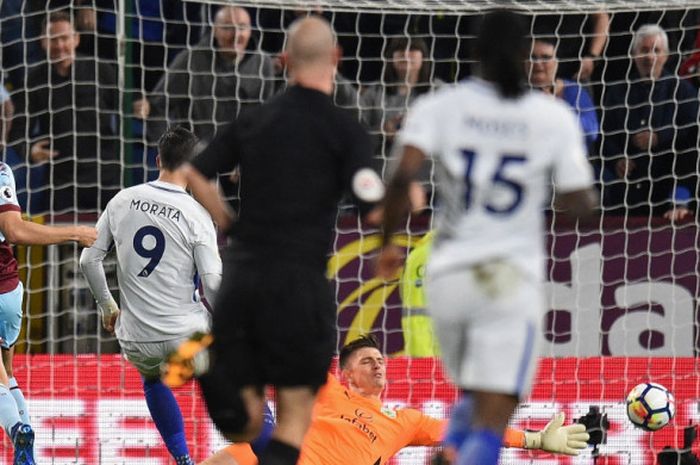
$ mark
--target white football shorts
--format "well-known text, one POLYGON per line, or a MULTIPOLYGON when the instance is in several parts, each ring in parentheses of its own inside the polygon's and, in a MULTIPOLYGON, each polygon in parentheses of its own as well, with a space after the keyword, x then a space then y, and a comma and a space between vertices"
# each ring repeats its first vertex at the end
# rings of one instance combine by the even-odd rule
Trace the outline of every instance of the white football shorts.
POLYGON ((119 341, 124 358, 130 362, 139 372, 143 376, 147 379, 160 378, 160 364, 165 361, 168 355, 177 348, 180 344, 188 339, 187 335, 179 338, 164 341, 150 342, 119 341))
POLYGON ((442 357, 446 368, 455 383, 463 389, 516 395, 521 398, 526 397, 529 393, 538 358, 542 324, 545 308, 542 286, 536 279, 513 264, 505 261, 495 261, 431 274, 428 266, 426 285, 427 308, 434 321, 435 327, 442 349, 442 357))

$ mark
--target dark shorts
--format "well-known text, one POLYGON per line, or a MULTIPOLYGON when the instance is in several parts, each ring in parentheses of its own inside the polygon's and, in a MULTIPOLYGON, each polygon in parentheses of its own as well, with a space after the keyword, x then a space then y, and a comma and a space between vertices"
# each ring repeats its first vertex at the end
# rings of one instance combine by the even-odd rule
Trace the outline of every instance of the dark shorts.
POLYGON ((249 258, 242 260, 226 260, 221 288, 217 297, 213 321, 214 342, 213 347, 214 364, 222 364, 233 383, 239 386, 256 386, 273 385, 279 387, 308 386, 316 389, 324 384, 337 343, 336 312, 331 285, 322 270, 292 262, 249 258))

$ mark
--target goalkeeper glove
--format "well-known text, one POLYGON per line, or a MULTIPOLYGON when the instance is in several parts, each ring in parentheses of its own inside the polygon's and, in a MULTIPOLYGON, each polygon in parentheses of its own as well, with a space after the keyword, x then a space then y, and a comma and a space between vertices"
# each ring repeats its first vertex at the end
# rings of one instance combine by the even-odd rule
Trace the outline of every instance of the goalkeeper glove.
POLYGON ((102 325, 106 331, 113 334, 116 321, 120 313, 120 310, 117 305, 115 300, 110 296, 110 298, 103 302, 97 302, 97 306, 99 311, 101 315, 102 325))
POLYGON ((531 432, 525 432, 525 449, 539 449, 547 452, 563 454, 573 456, 579 455, 580 451, 586 448, 589 435, 584 424, 574 424, 563 426, 565 417, 564 413, 561 412, 554 415, 547 425, 541 431, 531 432))

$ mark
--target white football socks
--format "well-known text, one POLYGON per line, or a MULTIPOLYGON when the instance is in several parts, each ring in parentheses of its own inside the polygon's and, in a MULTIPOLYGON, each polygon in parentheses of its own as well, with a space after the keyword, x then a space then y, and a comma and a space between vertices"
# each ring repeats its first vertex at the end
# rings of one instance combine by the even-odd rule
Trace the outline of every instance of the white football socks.
POLYGON ((30 419, 26 401, 22 391, 19 387, 15 377, 9 378, 9 386, 10 392, 15 400, 20 417, 22 422, 26 424, 30 424, 30 419))
POLYGON ((17 404, 8 387, 4 385, 0 384, 0 423, 7 433, 8 437, 11 437, 11 430, 13 426, 22 420, 19 414, 17 404))

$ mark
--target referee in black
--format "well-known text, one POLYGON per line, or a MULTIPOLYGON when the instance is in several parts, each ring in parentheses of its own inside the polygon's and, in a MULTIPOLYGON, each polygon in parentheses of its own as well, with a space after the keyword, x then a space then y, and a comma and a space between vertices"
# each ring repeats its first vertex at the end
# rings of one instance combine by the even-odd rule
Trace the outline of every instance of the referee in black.
POLYGON ((384 187, 372 164, 372 145, 368 133, 349 113, 334 106, 331 97, 339 54, 333 32, 325 19, 311 16, 297 21, 290 27, 286 52, 290 82, 288 89, 262 105, 246 112, 219 134, 193 162, 189 174, 190 188, 220 227, 228 228, 231 242, 225 255, 223 277, 213 316, 212 364, 208 373, 200 381, 210 415, 221 432, 232 441, 251 441, 261 429, 265 385, 276 387, 278 424, 260 460, 260 465, 295 465, 309 422, 317 391, 324 383, 336 345, 336 310, 331 287, 325 275, 327 255, 332 241, 338 202, 345 193, 351 193, 364 214, 383 197, 384 187), (240 214, 236 220, 211 181, 220 173, 229 172, 238 165, 241 171, 240 214))

